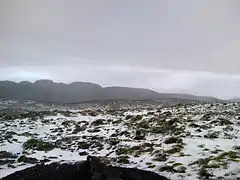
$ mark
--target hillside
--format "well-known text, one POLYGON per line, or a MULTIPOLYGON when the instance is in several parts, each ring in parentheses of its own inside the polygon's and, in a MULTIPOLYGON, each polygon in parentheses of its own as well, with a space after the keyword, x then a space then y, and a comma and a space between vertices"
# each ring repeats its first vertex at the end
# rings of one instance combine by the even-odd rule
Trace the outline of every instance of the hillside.
POLYGON ((147 89, 136 88, 122 87, 103 87, 97 84, 86 82, 74 82, 69 84, 63 83, 57 83, 50 80, 38 80, 33 83, 27 81, 23 81, 19 83, 14 82, 10 81, 0 81, 0 98, 10 100, 31 100, 45 102, 75 103, 78 103, 90 101, 120 100, 158 100, 175 99, 210 102, 219 101, 221 100, 212 97, 196 96, 188 94, 164 93, 160 93, 147 89))

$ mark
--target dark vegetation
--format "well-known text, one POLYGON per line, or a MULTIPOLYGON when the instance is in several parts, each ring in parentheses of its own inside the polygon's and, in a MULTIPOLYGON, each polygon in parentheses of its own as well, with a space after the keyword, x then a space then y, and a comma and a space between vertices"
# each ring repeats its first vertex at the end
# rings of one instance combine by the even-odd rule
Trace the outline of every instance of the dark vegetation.
MULTIPOLYGON (((99 161, 101 160, 94 157, 88 157, 88 161, 80 162, 73 164, 63 164, 53 163, 49 165, 37 165, 33 167, 14 173, 2 179, 3 180, 17 180, 21 179, 28 180, 86 180, 121 180, 119 179, 128 180, 167 180, 167 178, 156 174, 152 172, 135 169, 115 167, 107 166, 99 161)), ((121 156, 120 161, 125 162, 128 160, 121 156)))

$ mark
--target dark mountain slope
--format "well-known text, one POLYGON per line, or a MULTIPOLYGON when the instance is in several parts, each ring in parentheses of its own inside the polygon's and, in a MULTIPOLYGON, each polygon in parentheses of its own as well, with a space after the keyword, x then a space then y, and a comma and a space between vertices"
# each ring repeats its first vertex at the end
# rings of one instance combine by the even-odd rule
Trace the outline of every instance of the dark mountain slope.
POLYGON ((74 82, 69 84, 61 83, 57 83, 50 80, 39 80, 33 83, 25 81, 18 83, 13 82, 9 81, 0 81, 0 98, 14 100, 31 100, 45 102, 73 103, 77 103, 91 101, 119 100, 156 100, 179 99, 183 99, 197 101, 202 101, 209 102, 220 101, 219 99, 211 97, 196 96, 187 94, 165 93, 158 93, 154 91, 147 89, 136 88, 122 87, 102 87, 97 84, 86 82, 74 82))

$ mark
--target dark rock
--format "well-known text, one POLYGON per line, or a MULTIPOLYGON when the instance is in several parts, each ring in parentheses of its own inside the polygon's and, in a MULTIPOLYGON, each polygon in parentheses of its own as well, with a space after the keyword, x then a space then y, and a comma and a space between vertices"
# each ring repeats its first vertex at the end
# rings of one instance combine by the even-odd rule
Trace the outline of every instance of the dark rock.
POLYGON ((87 128, 88 127, 84 125, 82 126, 76 125, 74 130, 73 130, 72 134, 77 134, 78 132, 85 131, 87 128))
POLYGON ((86 130, 89 132, 94 133, 102 131, 101 130, 101 129, 97 127, 95 128, 86 130))
POLYGON ((19 157, 17 161, 20 162, 32 164, 34 164, 38 163, 38 160, 35 158, 27 157, 24 155, 23 155, 19 157))
POLYGON ((195 123, 193 123, 189 124, 190 127, 195 128, 199 128, 200 126, 199 125, 195 123))
POLYGON ((201 129, 197 129, 196 132, 202 132, 202 130, 201 129))
POLYGON ((155 158, 154 160, 157 161, 161 162, 166 161, 167 161, 168 157, 168 155, 162 150, 155 152, 156 153, 155 158))
POLYGON ((17 168, 13 165, 11 164, 8 164, 7 167, 12 168, 17 168))
POLYGON ((0 159, 5 158, 16 158, 16 156, 9 152, 5 151, 0 151, 0 159))
POLYGON ((181 143, 184 141, 180 138, 176 137, 171 137, 167 138, 164 142, 166 144, 172 144, 177 143, 181 143))
POLYGON ((89 149, 89 147, 93 144, 86 142, 78 142, 78 148, 81 149, 89 149))
POLYGON ((80 154, 78 155, 83 156, 87 156, 89 153, 85 151, 83 151, 78 153, 80 154))
POLYGON ((137 140, 144 140, 145 139, 146 133, 144 129, 137 129, 135 133, 135 135, 134 139, 137 140))
POLYGON ((175 172, 174 168, 171 166, 168 165, 160 167, 159 171, 162 172, 175 172))
POLYGON ((104 119, 98 119, 94 121, 93 121, 91 125, 93 126, 97 126, 102 125, 106 123, 104 119))
POLYGON ((130 120, 134 121, 138 121, 142 119, 142 115, 137 115, 130 120))
POLYGON ((2 180, 44 180, 93 180, 141 180, 168 180, 168 179, 155 173, 148 171, 141 170, 129 168, 123 168, 117 167, 107 166, 100 162, 98 158, 89 156, 86 161, 80 162, 73 164, 62 164, 54 163, 47 165, 37 165, 33 167, 14 173, 8 176, 3 178, 2 180))
POLYGON ((130 163, 129 158, 128 156, 119 156, 117 162, 121 164, 129 164, 130 163))
POLYGON ((219 131, 212 131, 214 132, 210 131, 208 133, 204 135, 204 139, 205 138, 213 139, 218 138, 218 137, 220 133, 219 131))
POLYGON ((27 149, 31 149, 41 151, 49 151, 55 148, 55 146, 48 142, 46 142, 36 139, 30 139, 23 144, 23 148, 26 150, 27 149))
POLYGON ((40 160, 40 163, 44 163, 42 164, 52 161, 50 160, 46 158, 42 160, 40 160))
POLYGON ((132 116, 134 115, 126 115, 125 119, 128 120, 134 117, 132 116))
POLYGON ((231 125, 234 123, 229 120, 230 119, 219 118, 219 125, 222 126, 227 125, 231 125))
POLYGON ((10 159, 2 160, 0 159, 0 165, 3 165, 10 164, 15 162, 16 161, 11 159, 10 161, 10 159))

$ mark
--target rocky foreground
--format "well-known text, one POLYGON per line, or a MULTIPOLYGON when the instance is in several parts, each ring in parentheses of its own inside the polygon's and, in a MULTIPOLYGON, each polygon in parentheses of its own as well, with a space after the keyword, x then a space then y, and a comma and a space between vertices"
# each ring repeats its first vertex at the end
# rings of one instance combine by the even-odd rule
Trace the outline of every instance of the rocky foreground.
POLYGON ((100 162, 99 158, 88 156, 87 161, 78 162, 73 164, 66 164, 53 163, 49 165, 37 165, 33 167, 17 172, 6 177, 1 180, 20 180, 18 179, 25 180, 64 180, 168 180, 168 179, 155 173, 149 171, 145 171, 136 169, 125 168, 117 167, 107 166, 100 162))
POLYGON ((148 107, 126 108, 121 108, 116 110, 104 108, 65 110, 59 108, 46 111, 40 109, 17 113, 9 113, 5 112, 0 115, 0 178, 8 175, 14 172, 34 166, 37 164, 43 164, 47 165, 55 162, 60 163, 72 163, 84 160, 90 155, 99 157, 105 164, 121 167, 134 168, 151 171, 171 179, 240 179, 240 104, 236 103, 216 103, 212 104, 178 105, 169 107, 150 106, 148 107))

